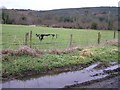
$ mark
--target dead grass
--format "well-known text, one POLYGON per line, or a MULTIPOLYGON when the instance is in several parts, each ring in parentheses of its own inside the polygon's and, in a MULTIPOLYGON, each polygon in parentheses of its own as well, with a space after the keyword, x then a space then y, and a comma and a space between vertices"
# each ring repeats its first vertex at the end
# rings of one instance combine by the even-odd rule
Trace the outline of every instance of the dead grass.
POLYGON ((57 55, 62 54, 66 54, 74 52, 77 50, 81 51, 83 49, 79 47, 70 47, 72 48, 67 48, 63 50, 56 49, 49 51, 49 54, 59 54, 57 55))
POLYGON ((90 57, 94 54, 89 50, 91 49, 83 49, 80 53, 81 56, 90 57))
POLYGON ((116 39, 114 40, 105 41, 107 42, 105 44, 116 46, 120 46, 120 41, 119 43, 118 39, 116 39))
MULTIPOLYGON (((18 56, 25 55, 35 56, 39 57, 46 53, 51 54, 58 54, 56 55, 64 54, 68 54, 76 51, 76 50, 80 51, 80 56, 85 57, 91 57, 93 54, 90 50, 89 48, 91 47, 87 48, 89 49, 85 49, 78 47, 73 47, 67 48, 63 50, 57 49, 46 51, 42 51, 38 49, 34 49, 27 46, 22 46, 16 50, 9 49, 3 50, 0 52, 1 55, 2 53, 2 56, 7 55, 14 55, 18 56)), ((115 40, 110 40, 105 42, 105 45, 113 45, 118 46, 118 40, 117 39, 115 40)), ((115 51, 117 50, 112 50, 115 51)), ((97 47, 96 45, 95 47, 97 47)))
POLYGON ((59 55, 62 54, 66 54, 74 52, 76 50, 83 50, 78 47, 66 48, 68 49, 62 50, 57 49, 46 51, 42 51, 38 49, 33 49, 27 46, 22 46, 16 50, 6 49, 7 50, 2 50, 1 53, 3 57, 6 56, 10 56, 11 54, 11 56, 15 55, 16 56, 27 55, 37 57, 39 57, 43 55, 48 53, 49 54, 55 54, 59 55))
POLYGON ((33 49, 27 46, 24 46, 20 47, 20 48, 16 50, 12 50, 8 49, 6 50, 2 50, 2 55, 14 55, 18 56, 25 55, 36 56, 40 56, 44 53, 43 52, 33 49))

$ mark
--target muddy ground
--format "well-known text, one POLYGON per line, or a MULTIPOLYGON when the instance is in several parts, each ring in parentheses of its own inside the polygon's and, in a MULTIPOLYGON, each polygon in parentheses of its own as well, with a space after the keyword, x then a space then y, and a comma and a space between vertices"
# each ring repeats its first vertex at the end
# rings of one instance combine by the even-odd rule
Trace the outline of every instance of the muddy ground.
MULTIPOLYGON (((89 81, 81 83, 79 83, 69 86, 64 87, 67 88, 113 88, 119 90, 120 90, 120 68, 118 65, 118 68, 111 70, 109 70, 107 69, 103 71, 104 73, 105 75, 105 73, 108 74, 109 74, 109 75, 103 78, 89 81)), ((94 75, 96 76, 97 75, 98 77, 99 74, 94 75)), ((100 64, 97 66, 98 67, 100 64)))
MULTIPOLYGON (((77 71, 69 71, 57 74, 54 73, 54 74, 51 73, 50 75, 36 76, 18 79, 10 80, 11 81, 6 81, 2 83, 3 88, 35 88, 65 88, 67 90, 74 88, 77 88, 79 90, 81 88, 88 88, 88 89, 89 90, 89 88, 115 88, 119 88, 120 75, 120 69, 119 64, 116 63, 118 62, 112 62, 110 66, 106 67, 106 65, 101 64, 103 63, 97 62, 99 63, 95 63, 81 70, 81 69, 77 71), (70 86, 67 86, 68 85, 70 86)), ((58 70, 57 72, 60 70, 56 69, 58 70)))
POLYGON ((101 79, 95 80, 90 81, 79 84, 72 85, 70 86, 66 86, 66 88, 114 88, 118 90, 120 90, 120 75, 118 74, 116 75, 111 75, 107 77, 101 79))

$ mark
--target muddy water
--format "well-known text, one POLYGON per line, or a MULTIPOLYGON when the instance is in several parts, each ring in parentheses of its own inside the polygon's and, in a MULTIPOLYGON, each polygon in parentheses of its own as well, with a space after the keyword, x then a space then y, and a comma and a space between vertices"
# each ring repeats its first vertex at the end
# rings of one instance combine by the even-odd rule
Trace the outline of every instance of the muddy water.
MULTIPOLYGON (((95 63, 97 64, 94 64, 88 67, 83 69, 84 70, 69 72, 62 73, 55 75, 48 75, 37 77, 38 78, 33 77, 28 80, 25 79, 21 80, 13 80, 5 82, 2 83, 2 87, 5 88, 62 88, 68 85, 74 85, 72 84, 82 83, 88 81, 102 78, 108 76, 108 74, 99 74, 99 73, 103 73, 103 70, 95 70, 94 67, 95 67, 100 63, 95 63), (95 76, 93 76, 97 74, 98 74, 100 75, 95 76)), ((118 68, 118 65, 114 65, 114 66, 109 67, 104 70, 106 70, 118 68)))

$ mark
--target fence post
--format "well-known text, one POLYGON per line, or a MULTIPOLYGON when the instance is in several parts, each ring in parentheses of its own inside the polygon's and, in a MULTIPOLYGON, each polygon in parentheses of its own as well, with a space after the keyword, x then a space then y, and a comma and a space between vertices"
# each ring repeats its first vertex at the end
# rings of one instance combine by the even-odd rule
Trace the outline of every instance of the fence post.
POLYGON ((56 35, 56 39, 58 37, 57 33, 56 35))
POLYGON ((101 34, 102 33, 98 32, 98 44, 100 44, 101 38, 101 34))
POLYGON ((72 42, 73 36, 71 33, 70 38, 70 46, 69 44, 70 48, 72 46, 72 42))
POLYGON ((116 36, 116 31, 114 29, 114 37, 113 37, 115 40, 116 36))
POLYGON ((32 46, 32 31, 30 31, 30 49, 32 46))
POLYGON ((28 39, 29 33, 26 33, 25 36, 25 45, 28 45, 28 39))

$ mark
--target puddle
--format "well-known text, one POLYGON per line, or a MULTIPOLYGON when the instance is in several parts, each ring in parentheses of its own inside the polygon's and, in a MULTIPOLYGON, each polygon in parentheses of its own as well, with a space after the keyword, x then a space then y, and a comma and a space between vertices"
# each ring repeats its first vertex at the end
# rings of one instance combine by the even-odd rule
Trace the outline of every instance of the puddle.
POLYGON ((111 65, 117 65, 119 63, 117 62, 110 62, 111 65))
POLYGON ((113 70, 120 67, 118 66, 120 65, 113 65, 115 66, 111 66, 103 70, 113 70))
POLYGON ((118 67, 118 65, 115 65, 102 70, 95 70, 94 67, 95 67, 100 63, 95 63, 97 64, 94 64, 88 67, 83 69, 84 70, 76 71, 66 72, 55 75, 48 75, 37 77, 33 77, 28 80, 25 79, 21 80, 17 80, 17 79, 5 82, 2 83, 2 87, 5 88, 62 88, 66 86, 75 84, 80 83, 81 83, 92 80, 103 78, 109 75, 107 74, 101 74, 98 73, 105 73, 102 71, 106 70, 119 68, 118 67), (100 74, 98 75, 95 74, 100 74))

